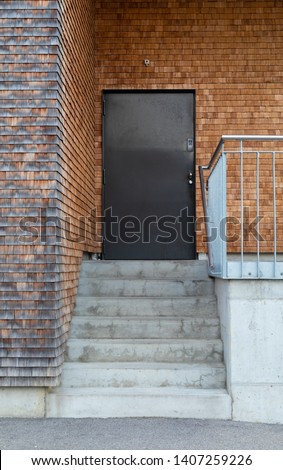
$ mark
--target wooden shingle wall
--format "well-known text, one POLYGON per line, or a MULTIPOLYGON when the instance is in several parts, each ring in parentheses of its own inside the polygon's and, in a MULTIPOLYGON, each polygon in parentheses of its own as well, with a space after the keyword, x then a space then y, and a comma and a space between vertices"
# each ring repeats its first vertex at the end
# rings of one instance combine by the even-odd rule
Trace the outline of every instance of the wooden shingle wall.
POLYGON ((93 39, 93 24, 90 6, 92 0, 64 1, 0 1, 0 134, 0 300, 0 386, 50 386, 58 384, 76 291, 81 258, 84 250, 94 251, 95 243, 88 232, 86 236, 87 240, 74 238, 79 215, 87 215, 93 204, 93 193, 89 182, 94 179, 92 159, 94 146, 91 98, 94 87, 93 60, 90 56, 90 50, 93 39))
POLYGON ((60 66, 60 88, 61 102, 60 111, 63 138, 61 144, 60 173, 61 179, 59 188, 63 211, 61 215, 64 232, 64 244, 67 256, 72 255, 72 262, 81 257, 82 251, 90 252, 99 251, 99 241, 95 229, 95 204, 96 200, 95 183, 96 168, 95 157, 95 83, 94 2, 90 0, 60 0, 59 3, 62 33, 61 34, 60 55, 61 59, 60 66))
MULTIPOLYGON (((283 3, 279 1, 244 0, 155 0, 131 1, 123 0, 95 1, 96 13, 96 55, 97 59, 96 78, 96 109, 97 141, 101 142, 101 93, 103 89, 196 89, 196 164, 207 164, 222 134, 283 134, 283 122, 282 118, 283 96, 282 78, 283 74, 283 3), (144 65, 145 58, 151 62, 149 66, 144 65)), ((230 199, 230 209, 234 206, 239 193, 239 187, 232 178, 229 182, 228 195, 230 199)), ((254 170, 254 162, 246 165, 245 198, 249 202, 249 172, 254 170)), ((198 223, 198 251, 205 251, 203 242, 204 225, 198 223)), ((201 198, 197 176, 197 215, 202 216, 201 198)), ((266 227, 264 250, 269 249, 269 231, 266 227)), ((265 215, 267 225, 272 216, 269 203, 265 215)), ((100 168, 101 147, 97 146, 96 158, 100 168)), ((266 195, 262 193, 262 201, 271 197, 272 190, 266 195)), ((251 236, 250 249, 254 249, 255 243, 251 236)), ((240 243, 235 243, 230 249, 238 249, 240 243)), ((281 247, 283 251, 283 232, 281 232, 281 247)), ((250 211, 250 222, 252 222, 254 211, 250 211)), ((271 172, 270 165, 266 171, 271 172)), ((263 181, 263 192, 266 185, 263 181)), ((278 180, 278 186, 283 182, 278 180)))

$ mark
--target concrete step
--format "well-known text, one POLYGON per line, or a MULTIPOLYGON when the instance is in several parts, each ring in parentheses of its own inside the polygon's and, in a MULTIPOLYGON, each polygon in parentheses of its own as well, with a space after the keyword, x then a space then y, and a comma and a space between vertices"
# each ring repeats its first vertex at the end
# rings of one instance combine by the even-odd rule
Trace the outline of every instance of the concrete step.
POLYGON ((92 261, 83 261, 81 269, 81 278, 88 277, 102 278, 107 277, 128 278, 173 279, 183 278, 198 280, 204 280, 208 279, 207 261, 193 261, 148 261, 131 261, 133 260, 126 261, 122 260, 116 261, 92 261))
POLYGON ((141 417, 187 418, 206 419, 231 419, 231 399, 225 390, 204 390, 174 387, 122 388, 111 387, 107 388, 60 388, 46 397, 46 418, 78 418, 141 417))
POLYGON ((67 344, 66 359, 72 362, 146 362, 165 362, 170 363, 175 362, 179 363, 198 362, 222 362, 223 347, 221 339, 207 340, 203 339, 187 340, 179 340, 149 339, 145 340, 131 339, 114 339, 110 340, 102 339, 74 339, 70 338, 67 344))
POLYGON ((117 339, 121 338, 144 339, 164 338, 173 339, 171 338, 180 339, 184 338, 199 339, 203 338, 208 339, 215 339, 220 337, 220 323, 218 318, 191 317, 186 319, 170 317, 161 318, 155 317, 111 317, 103 318, 99 317, 81 316, 72 318, 70 337, 73 338, 90 339, 101 338, 117 339))
POLYGON ((165 387, 172 386, 190 388, 224 388, 225 384, 225 369, 223 363, 207 364, 198 363, 190 364, 128 363, 65 363, 62 378, 62 386, 65 387, 153 387, 165 387))
POLYGON ((191 296, 189 295, 198 296, 214 295, 214 284, 212 280, 184 280, 136 279, 104 279, 84 278, 80 280, 78 294, 84 296, 106 296, 110 297, 117 296, 132 296, 130 297, 141 296, 145 297, 149 296, 152 297, 191 296))
POLYGON ((46 397, 47 417, 83 418, 88 417, 102 418, 113 417, 157 417, 213 419, 231 419, 231 400, 225 389, 225 368, 223 362, 223 346, 220 337, 220 323, 217 312, 213 281, 207 276, 207 263, 196 261, 83 261, 75 312, 72 321, 70 337, 67 344, 66 359, 63 370, 61 387, 54 390, 46 397))
POLYGON ((206 296, 202 297, 193 296, 189 297, 172 297, 168 298, 160 297, 97 297, 78 296, 74 315, 116 316, 162 316, 180 316, 184 317, 191 316, 217 317, 216 299, 214 295, 206 296))

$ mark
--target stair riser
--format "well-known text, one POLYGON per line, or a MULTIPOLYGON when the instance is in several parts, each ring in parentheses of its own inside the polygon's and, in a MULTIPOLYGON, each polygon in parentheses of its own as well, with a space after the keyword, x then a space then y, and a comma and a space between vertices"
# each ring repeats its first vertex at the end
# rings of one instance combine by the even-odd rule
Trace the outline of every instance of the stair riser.
POLYGON ((200 319, 180 320, 176 319, 172 320, 162 319, 163 320, 145 319, 94 319, 87 317, 85 318, 73 318, 70 336, 72 338, 92 339, 99 338, 117 339, 122 338, 142 339, 147 338, 152 339, 156 338, 195 339, 217 339, 220 335, 220 328, 218 319, 200 319))
POLYGON ((100 279, 94 280, 87 278, 81 280, 78 291, 79 295, 92 296, 141 296, 168 297, 196 295, 214 295, 214 285, 212 281, 201 281, 187 280, 184 282, 180 281, 158 280, 132 280, 110 279, 106 280, 100 279))
POLYGON ((129 362, 133 361, 140 362, 164 362, 171 363, 175 362, 179 363, 198 362, 222 362, 222 343, 216 340, 213 342, 199 341, 200 345, 190 340, 185 344, 175 344, 172 340, 166 344, 158 343, 152 344, 147 342, 140 344, 136 343, 116 344, 109 342, 100 343, 97 341, 91 344, 89 340, 70 340, 68 343, 66 357, 68 361, 91 362, 95 361, 102 362, 129 362))
POLYGON ((184 317, 193 316, 217 317, 216 306, 216 300, 212 297, 207 297, 193 297, 168 299, 162 298, 141 298, 137 299, 129 298, 90 298, 78 297, 76 308, 74 314, 79 315, 108 316, 152 316, 156 317, 161 316, 180 316, 184 317))
POLYGON ((101 278, 106 277, 129 278, 172 279, 188 279, 203 280, 208 279, 207 263, 204 261, 192 261, 188 262, 170 261, 89 261, 83 263, 81 271, 81 277, 92 277, 101 278))
POLYGON ((106 388, 111 387, 163 387, 174 386, 188 388, 224 388, 225 384, 225 374, 223 369, 199 365, 199 367, 192 370, 160 369, 156 370, 136 369, 111 368, 99 369, 96 368, 92 369, 77 368, 64 370, 62 377, 62 387, 102 387, 106 388))

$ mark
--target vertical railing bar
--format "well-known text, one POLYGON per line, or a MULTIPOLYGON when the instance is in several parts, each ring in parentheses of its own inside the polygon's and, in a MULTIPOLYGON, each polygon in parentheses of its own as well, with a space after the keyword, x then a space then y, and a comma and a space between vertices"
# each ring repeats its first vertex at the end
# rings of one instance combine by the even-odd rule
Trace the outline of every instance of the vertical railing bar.
POLYGON ((276 277, 276 273, 277 253, 277 215, 276 211, 277 213, 276 188, 276 164, 275 166, 276 158, 276 153, 274 150, 272 153, 272 169, 273 189, 273 206, 274 226, 274 277, 276 277))
MULTIPOLYGON (((260 210, 259 189, 259 180, 260 160, 260 153, 258 150, 256 158, 256 209, 258 226, 259 228, 260 214, 260 210)), ((260 275, 260 236, 258 232, 257 241, 257 276, 259 279, 260 275)))
POLYGON ((244 197, 243 174, 243 140, 241 140, 240 143, 240 201, 241 221, 241 276, 243 279, 244 271, 244 209, 243 205, 244 197))
MULTIPOLYGON (((222 220, 226 220, 226 200, 227 196, 226 191, 226 157, 224 143, 223 141, 222 150, 222 185, 223 189, 222 200, 222 220)), ((222 275, 224 278, 227 277, 227 252, 226 229, 226 225, 222 224, 222 227, 224 227, 224 231, 222 245, 222 275)))

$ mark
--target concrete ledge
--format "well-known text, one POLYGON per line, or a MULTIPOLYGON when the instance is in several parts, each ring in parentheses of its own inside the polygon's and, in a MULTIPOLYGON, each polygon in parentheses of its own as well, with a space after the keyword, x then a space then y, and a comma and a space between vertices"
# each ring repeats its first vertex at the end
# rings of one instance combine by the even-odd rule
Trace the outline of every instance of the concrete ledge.
POLYGON ((257 422, 275 424, 283 424, 283 385, 273 384, 265 385, 255 384, 247 386, 234 384, 233 387, 233 420, 239 421, 257 422))
POLYGON ((25 387, 21 388, 0 388, 0 416, 3 418, 43 418, 45 415, 45 397, 46 393, 45 388, 28 388, 25 387))
POLYGON ((227 387, 232 399, 232 414, 234 420, 268 423, 283 423, 283 349, 282 345, 283 329, 283 284, 281 280, 223 280, 217 279, 215 283, 216 287, 216 292, 221 323, 221 334, 224 345, 224 356, 227 373, 227 387))

